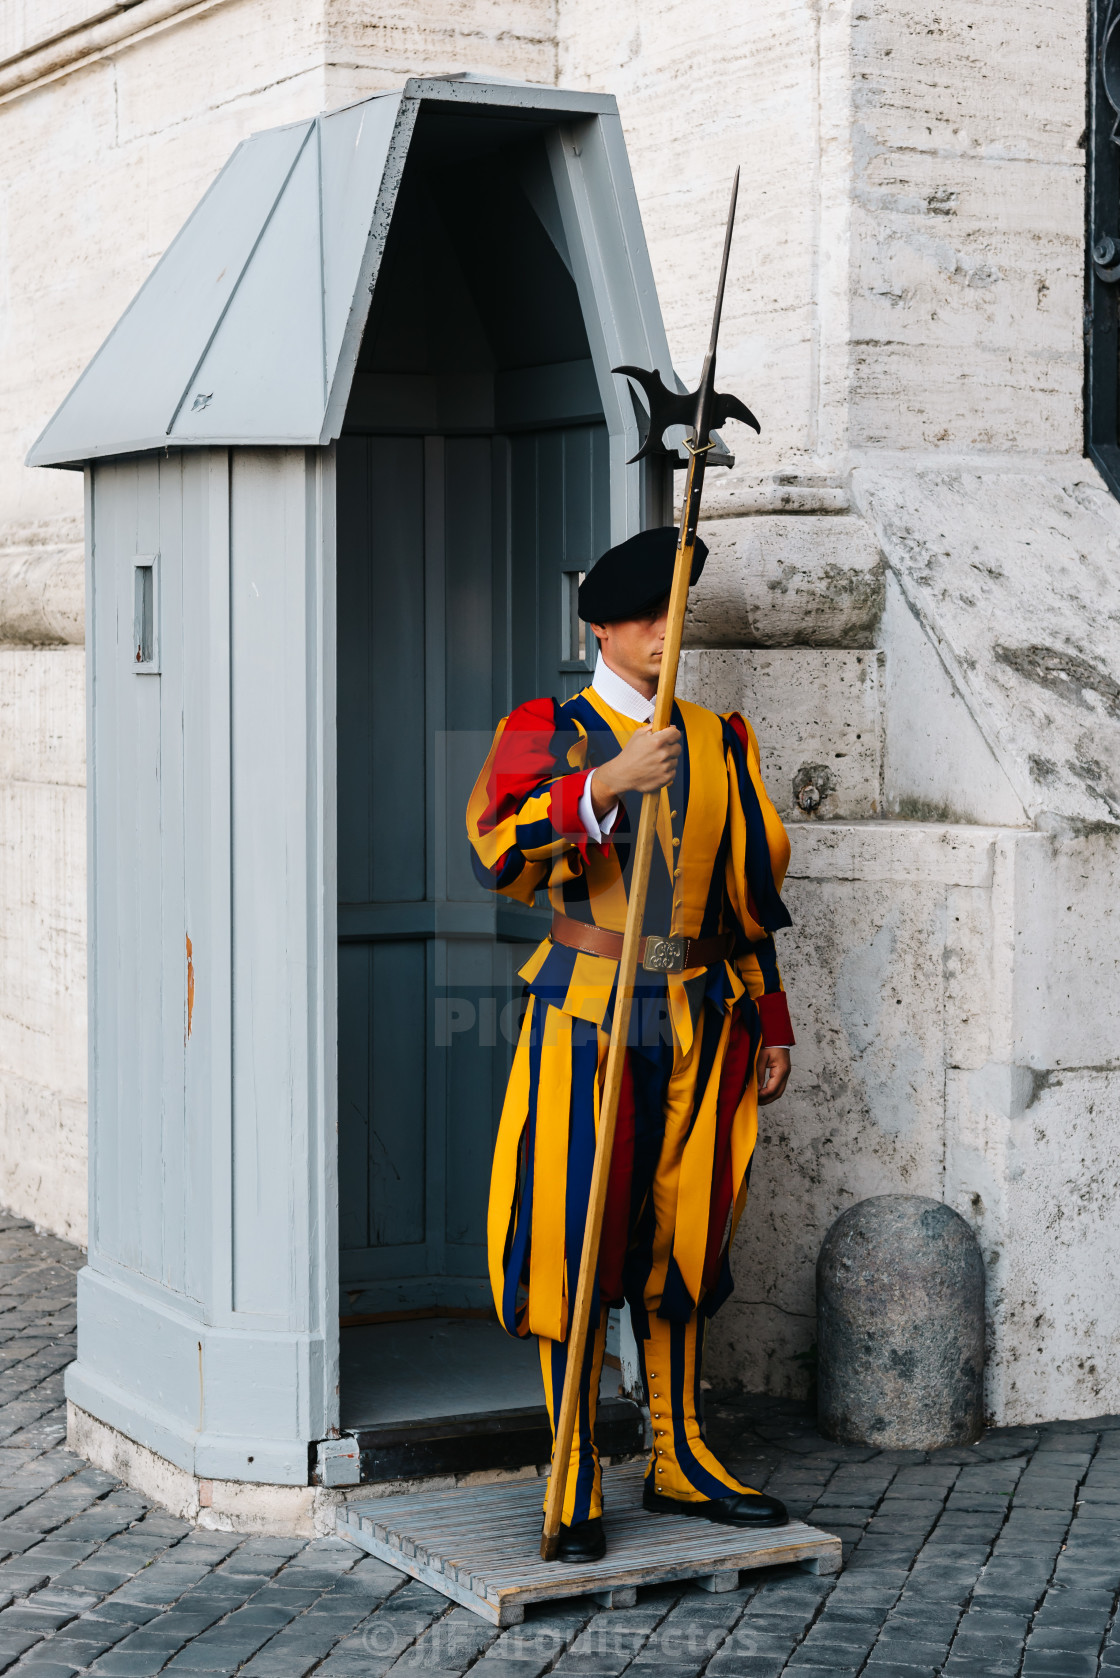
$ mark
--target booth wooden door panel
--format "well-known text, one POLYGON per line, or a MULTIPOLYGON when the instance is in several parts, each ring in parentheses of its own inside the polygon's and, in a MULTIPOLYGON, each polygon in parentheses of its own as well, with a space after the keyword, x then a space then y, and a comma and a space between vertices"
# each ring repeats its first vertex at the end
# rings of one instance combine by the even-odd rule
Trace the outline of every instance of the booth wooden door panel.
POLYGON ((546 912, 496 900, 472 876, 464 824, 465 802, 499 717, 532 693, 570 694, 589 679, 570 637, 569 582, 607 545, 607 457, 605 427, 585 426, 520 437, 343 437, 338 447, 339 1206, 342 1315, 487 1306, 485 1231, 489 1162, 518 1019, 520 985, 515 972, 547 924, 546 912))

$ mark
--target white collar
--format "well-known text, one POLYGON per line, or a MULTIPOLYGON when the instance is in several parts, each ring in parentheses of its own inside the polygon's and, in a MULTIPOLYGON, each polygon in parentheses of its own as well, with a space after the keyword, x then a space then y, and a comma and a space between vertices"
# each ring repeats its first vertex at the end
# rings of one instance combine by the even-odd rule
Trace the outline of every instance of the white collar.
POLYGON ((639 723, 651 723, 656 701, 647 698, 631 686, 607 664, 601 652, 599 652, 591 686, 609 706, 618 713, 639 723))

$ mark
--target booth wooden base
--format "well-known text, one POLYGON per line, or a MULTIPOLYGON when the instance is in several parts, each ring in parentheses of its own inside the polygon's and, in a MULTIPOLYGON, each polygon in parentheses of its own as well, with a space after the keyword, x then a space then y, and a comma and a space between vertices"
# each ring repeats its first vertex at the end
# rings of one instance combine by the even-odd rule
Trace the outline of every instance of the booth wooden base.
POLYGON ((543 1480, 445 1490, 369 1501, 354 1500, 338 1511, 338 1533, 501 1627, 521 1622, 526 1605, 588 1594, 613 1608, 633 1605, 637 1586, 688 1579, 713 1592, 737 1588, 741 1571, 793 1562, 825 1574, 840 1570, 841 1540, 799 1522, 758 1532, 721 1526, 694 1518, 648 1514, 640 1507, 644 1464, 605 1468, 603 1482, 608 1553, 598 1564, 544 1563, 539 1557, 543 1480))

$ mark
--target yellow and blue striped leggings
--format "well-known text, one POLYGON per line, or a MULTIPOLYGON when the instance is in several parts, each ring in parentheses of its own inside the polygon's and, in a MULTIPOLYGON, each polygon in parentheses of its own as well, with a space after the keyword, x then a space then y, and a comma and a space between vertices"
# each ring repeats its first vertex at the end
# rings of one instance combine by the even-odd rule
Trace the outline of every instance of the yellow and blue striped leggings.
MULTIPOLYGON (((733 1495, 749 1490, 725 1470, 704 1442, 700 1385, 705 1320, 694 1313, 687 1322, 670 1322, 650 1313, 643 1326, 647 1337, 638 1340, 644 1385, 652 1419, 653 1443, 646 1479, 659 1493, 688 1503, 733 1495)), ((567 1526, 602 1514, 601 1472, 594 1432, 606 1337, 607 1311, 604 1307, 586 1352, 562 1518, 567 1526)), ((567 1343, 542 1337, 538 1341, 547 1403, 555 1437, 567 1359, 567 1343)))

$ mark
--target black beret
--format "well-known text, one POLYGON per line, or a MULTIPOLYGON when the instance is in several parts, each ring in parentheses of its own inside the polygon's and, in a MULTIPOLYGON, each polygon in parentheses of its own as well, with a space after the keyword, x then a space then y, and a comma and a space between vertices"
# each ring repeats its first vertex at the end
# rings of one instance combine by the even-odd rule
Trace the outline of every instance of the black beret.
MULTIPOLYGON (((677 527, 659 527, 640 532, 606 551, 585 578, 578 590, 578 613, 584 621, 604 624, 637 617, 665 598, 671 590, 678 535, 677 527)), ((697 536, 694 549, 690 584, 694 585, 701 575, 708 552, 706 544, 697 536)))

